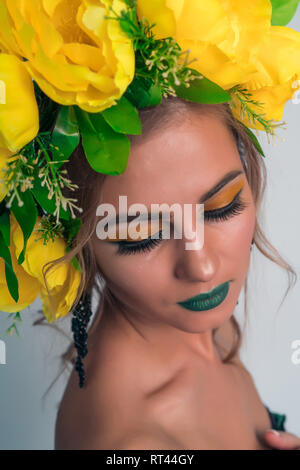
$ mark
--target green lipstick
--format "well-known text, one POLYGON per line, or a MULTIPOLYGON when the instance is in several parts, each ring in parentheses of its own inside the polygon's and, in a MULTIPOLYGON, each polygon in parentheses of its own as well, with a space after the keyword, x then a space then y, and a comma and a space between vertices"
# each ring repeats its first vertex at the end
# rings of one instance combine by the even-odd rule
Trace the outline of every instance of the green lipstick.
POLYGON ((213 309, 223 302, 227 295, 229 290, 229 280, 208 292, 201 294, 186 300, 182 302, 178 302, 178 304, 185 308, 189 310, 196 311, 201 311, 213 309))

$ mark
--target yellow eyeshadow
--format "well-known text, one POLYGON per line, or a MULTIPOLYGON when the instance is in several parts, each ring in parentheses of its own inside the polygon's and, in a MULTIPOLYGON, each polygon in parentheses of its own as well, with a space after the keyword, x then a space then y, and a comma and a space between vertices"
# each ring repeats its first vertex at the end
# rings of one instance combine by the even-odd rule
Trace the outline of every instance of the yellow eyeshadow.
MULTIPOLYGON (((228 185, 216 195, 211 198, 208 202, 204 203, 204 210, 209 211, 218 209, 230 204, 239 191, 244 187, 245 183, 245 178, 243 174, 238 180, 228 185)), ((141 232, 136 240, 128 236, 128 225, 125 224, 125 231, 127 227, 127 238, 120 238, 119 229, 120 231, 121 226, 119 225, 116 226, 116 235, 108 236, 107 237, 106 241, 113 242, 125 241, 132 242, 136 242, 144 240, 151 237, 162 229, 162 220, 158 220, 152 222, 152 231, 151 228, 151 221, 140 222, 140 225, 137 225, 137 231, 141 232)))
POLYGON ((125 241, 134 242, 138 242, 146 239, 154 235, 161 230, 162 222, 158 220, 152 222, 152 230, 151 227, 151 221, 147 221, 143 222, 136 226, 136 231, 140 233, 138 233, 138 238, 134 239, 128 235, 128 225, 125 224, 125 231, 127 227, 127 238, 121 238, 120 229, 119 224, 116 228, 116 236, 112 235, 112 236, 107 238, 106 241, 113 242, 125 241))
POLYGON ((228 186, 222 191, 210 199, 209 202, 204 203, 204 211, 209 211, 218 209, 230 204, 239 191, 244 187, 245 183, 244 178, 242 178, 228 186))

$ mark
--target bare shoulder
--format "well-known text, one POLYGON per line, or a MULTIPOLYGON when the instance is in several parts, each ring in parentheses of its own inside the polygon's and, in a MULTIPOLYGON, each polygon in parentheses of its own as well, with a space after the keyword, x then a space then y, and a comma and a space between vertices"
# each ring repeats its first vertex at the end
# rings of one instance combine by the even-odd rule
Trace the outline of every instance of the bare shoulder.
POLYGON ((55 449, 111 449, 129 446, 153 445, 155 449, 154 440, 160 440, 162 446, 168 445, 175 448, 166 435, 161 433, 158 427, 151 427, 144 398, 148 388, 149 375, 145 358, 141 357, 124 342, 120 340, 101 343, 100 347, 90 349, 84 364, 86 375, 86 385, 79 389, 77 372, 73 368, 58 409, 55 430, 55 449))
MULTIPOLYGON (((262 423, 267 423, 269 419, 265 406, 258 391, 254 378, 241 359, 238 350, 230 361, 236 366, 235 368, 237 375, 244 390, 249 400, 249 405, 251 408, 258 421, 262 423)), ((217 338, 222 350, 228 353, 234 340, 234 329, 231 322, 227 320, 219 329, 217 333, 217 338)))

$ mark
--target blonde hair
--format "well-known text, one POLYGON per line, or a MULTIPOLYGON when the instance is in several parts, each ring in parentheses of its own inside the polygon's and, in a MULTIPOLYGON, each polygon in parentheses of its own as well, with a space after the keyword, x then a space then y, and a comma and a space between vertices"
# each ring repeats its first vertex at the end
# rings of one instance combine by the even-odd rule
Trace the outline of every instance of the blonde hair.
MULTIPOLYGON (((243 166, 253 197, 256 208, 256 222, 254 234, 254 243, 256 247, 264 256, 284 269, 288 276, 288 287, 283 300, 297 280, 297 275, 293 268, 285 261, 274 247, 267 239, 260 226, 258 218, 266 186, 266 169, 264 160, 257 150, 242 124, 233 117, 229 103, 217 104, 202 104, 190 102, 177 97, 163 98, 161 104, 153 107, 140 109, 139 114, 142 124, 142 136, 129 136, 132 146, 144 139, 150 138, 153 134, 158 133, 178 120, 179 122, 195 113, 214 116, 222 122, 235 138, 243 166)), ((78 259, 82 270, 82 277, 76 300, 70 313, 71 315, 82 294, 87 292, 91 293, 96 291, 99 295, 99 302, 94 317, 88 330, 89 334, 93 331, 107 305, 121 306, 118 300, 105 284, 105 279, 97 266, 93 252, 91 238, 96 226, 96 208, 99 203, 99 195, 106 176, 94 171, 87 162, 81 142, 64 167, 73 183, 77 184, 79 189, 69 197, 76 197, 79 205, 83 210, 81 218, 82 222, 81 228, 73 241, 72 250, 63 257, 45 265, 43 269, 45 273, 59 262, 68 262, 76 255, 78 259)), ((228 354, 222 359, 224 363, 231 361, 239 351, 242 337, 240 327, 233 314, 230 319, 234 335, 234 340, 229 351, 225 351, 215 340, 216 347, 228 354)), ((61 360, 63 366, 59 374, 50 386, 47 392, 70 363, 74 364, 77 354, 73 341, 62 355, 61 360)), ((245 319, 248 315, 248 275, 244 285, 244 303, 245 319)), ((46 319, 43 314, 34 324, 44 324, 46 319)), ((214 341, 218 329, 214 329, 213 334, 214 341)), ((56 330, 61 331, 57 326, 52 325, 56 330)))

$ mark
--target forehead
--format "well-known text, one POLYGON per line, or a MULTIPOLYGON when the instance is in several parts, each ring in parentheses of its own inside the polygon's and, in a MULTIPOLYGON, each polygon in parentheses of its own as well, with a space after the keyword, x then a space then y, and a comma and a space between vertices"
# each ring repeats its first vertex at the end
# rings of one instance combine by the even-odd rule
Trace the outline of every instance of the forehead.
POLYGON ((219 119, 210 115, 203 116, 195 115, 192 119, 173 124, 147 139, 132 147, 126 170, 122 175, 112 176, 107 176, 104 183, 101 201, 105 203, 110 203, 117 207, 119 195, 125 195, 128 199, 128 204, 142 203, 149 207, 153 203, 161 203, 166 202, 170 204, 174 202, 185 203, 196 202, 202 194, 208 190, 228 172, 237 169, 243 169, 233 135, 219 119))

